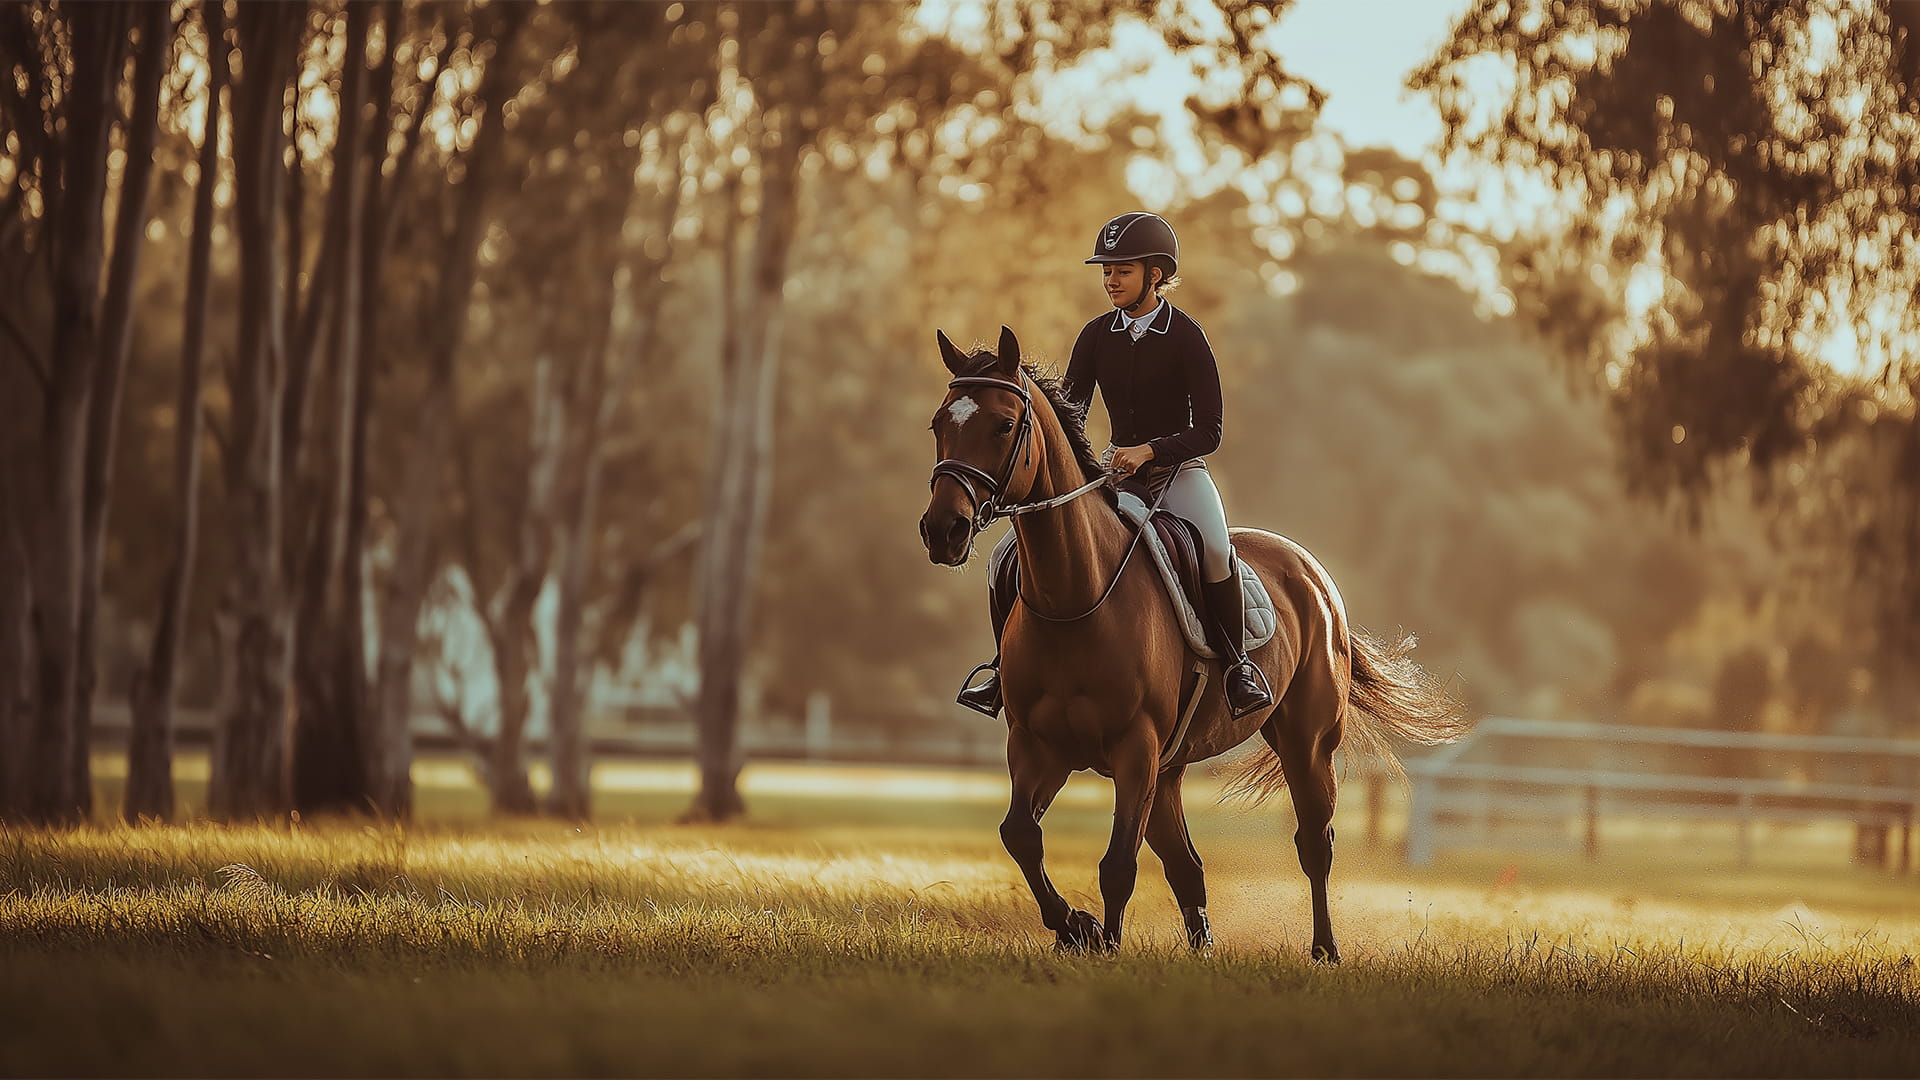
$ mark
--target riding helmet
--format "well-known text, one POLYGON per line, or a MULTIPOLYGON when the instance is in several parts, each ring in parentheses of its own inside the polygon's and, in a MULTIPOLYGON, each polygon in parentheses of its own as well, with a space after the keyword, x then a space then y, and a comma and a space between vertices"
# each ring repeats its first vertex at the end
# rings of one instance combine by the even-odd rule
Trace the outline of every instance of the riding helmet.
POLYGON ((1102 227, 1097 237, 1093 255, 1084 262, 1091 264, 1143 261, 1152 255, 1164 256, 1173 261, 1174 267, 1168 277, 1178 270, 1178 242, 1172 227, 1158 215, 1143 211, 1133 211, 1114 218, 1102 227))

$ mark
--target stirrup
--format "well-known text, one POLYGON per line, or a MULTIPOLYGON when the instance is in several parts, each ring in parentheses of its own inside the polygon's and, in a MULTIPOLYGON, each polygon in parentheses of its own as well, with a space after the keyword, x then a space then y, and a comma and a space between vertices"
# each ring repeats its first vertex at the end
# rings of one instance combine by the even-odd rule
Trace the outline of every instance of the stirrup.
POLYGON ((997 683, 998 677, 998 656, 992 661, 983 663, 972 669, 963 681, 962 688, 956 696, 956 703, 990 717, 997 717, 1002 707, 1002 700, 997 683), (976 687, 973 680, 983 671, 989 672, 990 678, 976 687))
POLYGON ((1238 661, 1226 664, 1223 673, 1222 688, 1223 694, 1228 700, 1229 709, 1232 715, 1236 719, 1275 705, 1270 685, 1261 669, 1248 658, 1242 654, 1238 661), (1230 690, 1234 676, 1242 667, 1250 671, 1259 695, 1259 699, 1243 708, 1235 708, 1230 690))

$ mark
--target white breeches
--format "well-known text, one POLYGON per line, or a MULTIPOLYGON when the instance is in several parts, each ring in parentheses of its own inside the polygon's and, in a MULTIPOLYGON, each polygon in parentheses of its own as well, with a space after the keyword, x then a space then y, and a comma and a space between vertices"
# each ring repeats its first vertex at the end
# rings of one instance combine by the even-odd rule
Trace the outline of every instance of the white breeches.
MULTIPOLYGON (((1195 458, 1183 462, 1173 470, 1171 480, 1167 480, 1165 468, 1156 470, 1152 465, 1132 482, 1137 492, 1139 481, 1148 481, 1154 494, 1165 488, 1159 507, 1191 522, 1197 527, 1202 543, 1202 568, 1204 581, 1211 583, 1226 580, 1232 573, 1232 551, 1223 503, 1203 459, 1195 458)), ((1110 462, 1114 447, 1108 446, 1102 462, 1110 462)))
POLYGON ((1204 579, 1210 583, 1227 579, 1232 572, 1232 552, 1224 506, 1203 460, 1194 458, 1177 469, 1161 502, 1161 507, 1193 523, 1197 528, 1203 544, 1202 562, 1204 579))

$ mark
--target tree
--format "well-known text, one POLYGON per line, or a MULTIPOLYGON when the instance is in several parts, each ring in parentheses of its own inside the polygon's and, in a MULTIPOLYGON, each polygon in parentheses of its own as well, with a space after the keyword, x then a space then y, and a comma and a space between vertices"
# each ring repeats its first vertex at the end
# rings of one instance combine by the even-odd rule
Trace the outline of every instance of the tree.
POLYGON ((10 685, 31 686, 31 701, 11 707, 15 726, 24 723, 23 758, 32 763, 13 802, 29 820, 76 823, 91 812, 89 742, 93 617, 107 496, 106 471, 132 314, 132 282, 145 229, 145 205, 159 83, 171 35, 165 10, 87 4, 75 8, 11 7, 0 20, 0 111, 7 119, 15 196, 8 200, 26 222, 16 241, 45 262, 47 326, 26 317, 37 290, 19 290, 20 307, 0 315, 17 355, 33 371, 40 393, 38 437, 17 460, 20 473, 8 487, 15 533, 12 573, 20 576, 3 592, 13 613, 24 611, 33 634, 20 653, 0 655, 10 685), (106 249, 110 153, 129 51, 135 58, 125 131, 128 164, 119 195, 111 263, 106 249))
POLYGON ((228 78, 224 4, 203 5, 201 37, 206 44, 206 77, 185 304, 185 337, 180 352, 174 452, 174 501, 177 509, 173 537, 173 555, 147 662, 136 674, 128 696, 132 720, 123 813, 128 821, 165 820, 174 814, 172 715, 182 642, 187 627, 199 532, 199 498, 203 407, 201 390, 209 303, 215 190, 220 172, 221 98, 228 78))
POLYGON ((288 580, 282 560, 286 516, 285 456, 289 453, 285 420, 294 365, 289 308, 297 318, 298 287, 281 212, 289 175, 283 163, 289 141, 284 100, 307 25, 305 5, 241 6, 235 19, 244 71, 234 85, 235 228, 241 250, 237 350, 226 373, 229 407, 222 458, 231 562, 226 572, 218 624, 225 656, 208 797, 211 813, 228 820, 275 816, 290 810, 288 686, 293 646, 288 580))
POLYGON ((1562 3, 1481 3, 1416 82, 1435 96, 1449 127, 1444 149, 1510 183, 1558 192, 1558 201, 1511 245, 1504 280, 1531 321, 1608 400, 1631 488, 1699 511, 1717 491, 1749 488, 1795 541, 1829 553, 1829 567, 1851 569, 1855 598, 1872 635, 1883 700, 1910 701, 1920 648, 1920 357, 1914 350, 1920 315, 1909 302, 1920 282, 1920 255, 1910 242, 1920 210, 1920 136, 1911 119, 1920 102, 1920 10, 1910 5, 1723 4, 1674 0, 1644 4, 1575 0, 1562 3))
POLYGON ((429 383, 410 428, 412 435, 400 497, 393 562, 384 586, 376 685, 370 737, 380 748, 373 757, 383 768, 373 779, 374 802, 390 815, 406 816, 411 810, 411 712, 413 660, 421 608, 431 581, 430 547, 433 512, 446 461, 459 355, 464 342, 489 198, 504 161, 504 106, 519 87, 520 70, 512 52, 526 13, 520 7, 509 5, 475 15, 489 20, 490 31, 476 34, 475 41, 490 44, 492 52, 471 107, 479 116, 455 199, 452 221, 440 247, 441 262, 434 302, 436 318, 428 345, 429 383))
POLYGON ((874 150, 894 161, 931 157, 941 149, 931 135, 948 115, 978 116, 977 97, 990 89, 1005 97, 1038 56, 1069 58, 1103 35, 1106 24, 1092 4, 995 4, 989 14, 990 40, 974 55, 910 27, 913 9, 887 4, 803 4, 727 7, 721 24, 738 51, 721 73, 720 119, 738 136, 738 157, 721 157, 722 187, 735 201, 722 226, 721 295, 725 315, 712 435, 703 544, 696 574, 700 688, 696 709, 699 787, 685 818, 696 821, 727 820, 745 811, 738 791, 741 690, 770 496, 789 260, 810 204, 809 183, 819 183, 828 150, 849 151, 853 161, 874 150), (744 115, 725 112, 742 100, 725 93, 729 83, 751 88, 744 115), (751 236, 739 239, 731 229, 736 220, 752 221, 751 236))
POLYGON ((369 802, 368 759, 360 728, 367 702, 363 637, 358 596, 363 584, 363 555, 354 541, 355 449, 366 424, 364 321, 368 315, 366 247, 377 256, 385 248, 366 209, 387 157, 386 140, 370 141, 365 128, 386 135, 389 125, 366 124, 370 104, 385 118, 395 56, 403 32, 397 5, 387 5, 381 100, 371 98, 367 53, 373 5, 347 3, 342 18, 344 38, 322 245, 314 270, 317 279, 301 330, 302 350, 314 357, 325 333, 324 368, 308 376, 326 408, 308 439, 300 436, 309 427, 299 403, 290 402, 285 419, 298 452, 290 457, 282 474, 298 502, 287 562, 297 576, 291 800, 302 813, 364 809, 369 802))

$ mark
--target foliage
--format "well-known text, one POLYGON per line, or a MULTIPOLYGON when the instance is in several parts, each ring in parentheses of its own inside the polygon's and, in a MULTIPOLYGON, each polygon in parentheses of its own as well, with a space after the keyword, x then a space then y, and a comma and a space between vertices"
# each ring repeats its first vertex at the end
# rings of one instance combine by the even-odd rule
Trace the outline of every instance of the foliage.
POLYGON ((1920 422, 1916 421, 1915 295, 1920 269, 1912 241, 1920 211, 1920 18, 1907 3, 1568 2, 1481 3, 1416 82, 1433 93, 1449 125, 1445 151, 1507 192, 1544 205, 1510 250, 1505 280, 1548 341, 1607 396, 1632 487, 1699 508, 1715 490, 1753 488, 1782 526, 1787 542, 1821 554, 1823 584, 1848 578, 1872 632, 1884 699, 1898 709, 1920 641, 1920 422))

